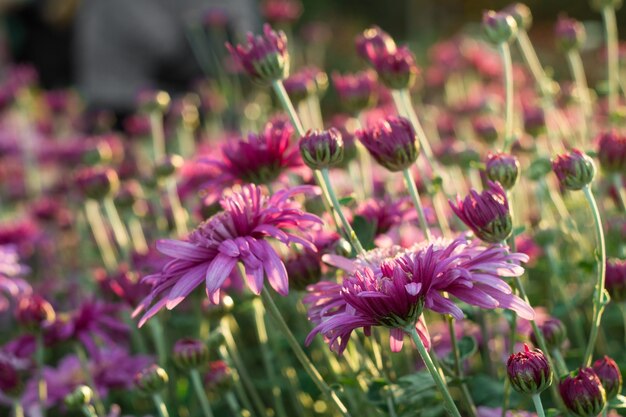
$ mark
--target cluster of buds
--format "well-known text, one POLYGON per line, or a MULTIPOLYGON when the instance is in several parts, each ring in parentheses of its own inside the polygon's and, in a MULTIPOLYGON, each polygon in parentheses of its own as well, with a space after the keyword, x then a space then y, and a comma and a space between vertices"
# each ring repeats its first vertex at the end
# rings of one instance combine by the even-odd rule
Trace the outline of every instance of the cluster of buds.
POLYGON ((313 170, 319 170, 338 165, 343 159, 343 153, 344 147, 341 133, 335 128, 322 131, 315 130, 309 131, 300 140, 299 145, 303 161, 313 170))
POLYGON ((552 370, 547 359, 542 351, 538 349, 531 350, 527 345, 524 345, 524 351, 511 355, 507 362, 507 374, 512 387, 518 392, 531 395, 535 395, 542 392, 551 385, 553 376, 552 370))
POLYGON ((575 149, 568 153, 560 155, 553 159, 552 164, 553 169, 560 183, 565 189, 572 190, 580 190, 591 183, 595 174, 595 166, 592 159, 588 155, 577 149, 575 149))
POLYGON ((392 116, 382 120, 368 129, 359 130, 355 133, 360 141, 378 163, 390 171, 395 172, 401 171, 407 169, 416 161, 419 151, 419 146, 416 139, 416 135, 410 123, 407 119, 392 116))

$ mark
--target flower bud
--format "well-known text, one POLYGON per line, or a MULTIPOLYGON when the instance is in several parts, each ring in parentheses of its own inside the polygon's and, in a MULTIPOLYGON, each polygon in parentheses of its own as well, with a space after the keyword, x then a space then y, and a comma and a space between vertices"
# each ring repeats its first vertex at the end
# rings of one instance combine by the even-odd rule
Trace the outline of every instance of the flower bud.
POLYGON ((341 133, 335 127, 324 131, 312 130, 308 131, 300 140, 299 145, 303 161, 312 169, 317 170, 328 168, 339 164, 343 158, 343 142, 341 133))
POLYGON ((91 388, 85 385, 79 385, 73 392, 69 394, 65 397, 64 401, 67 407, 73 410, 77 410, 82 408, 84 406, 90 404, 93 396, 93 392, 91 388))
POLYGON ((8 396, 19 396, 23 388, 23 383, 22 376, 20 371, 11 360, 0 358, 0 392, 8 396))
POLYGON ((482 22, 484 31, 488 39, 494 44, 509 43, 516 37, 518 30, 516 20, 509 14, 505 12, 496 12, 492 10, 484 12, 482 22))
POLYGON ((16 309, 16 320, 21 324, 28 328, 35 329, 39 329, 44 324, 53 322, 55 317, 55 312, 51 304, 42 297, 38 295, 34 295, 27 297, 22 297, 18 302, 16 309))
POLYGON ((372 65, 379 56, 393 53, 397 50, 396 45, 392 37, 378 26, 374 26, 365 30, 355 38, 355 42, 356 50, 359 56, 372 65))
POLYGON ((509 190, 515 185, 518 179, 520 170, 520 164, 516 157, 512 155, 500 152, 498 153, 489 153, 485 171, 488 178, 492 181, 496 181, 500 183, 504 189, 509 190))
POLYGON ((612 301, 617 302, 622 302, 626 301, 626 260, 622 259, 613 258, 607 260, 606 267, 606 272, 605 287, 610 296, 612 301))
POLYGON ((374 61, 374 65, 379 77, 386 86, 393 90, 398 90, 409 89, 414 85, 419 71, 413 54, 407 47, 397 48, 396 52, 380 55, 374 61))
POLYGON ((303 71, 299 71, 283 81, 285 89, 294 103, 298 103, 314 93, 316 88, 315 80, 311 78, 309 74, 303 71))
POLYGON ((518 392, 531 395, 539 394, 551 385, 553 373, 551 368, 543 352, 538 349, 530 350, 528 346, 524 344, 524 351, 511 355, 507 362, 507 374, 513 388, 518 392))
POLYGON ((577 149, 573 149, 570 153, 559 155, 552 161, 552 168, 562 186, 569 190, 580 190, 591 183, 595 174, 595 167, 592 159, 584 153, 577 149))
MULTIPOLYGON (((567 338, 567 331, 565 325, 558 318, 551 317, 540 325, 538 325, 539 330, 540 330, 548 349, 560 349, 567 338)), ((538 345, 537 336, 533 330, 530 336, 531 341, 534 345, 538 345)))
POLYGON ((226 45, 234 59, 240 63, 244 69, 253 80, 264 83, 268 83, 285 79, 288 75, 290 62, 287 44, 288 40, 284 32, 280 31, 276 32, 267 23, 263 29, 263 34, 255 37, 253 34, 249 33, 247 37, 247 45, 232 46, 229 42, 226 45))
POLYGON ((207 364, 209 360, 209 350, 205 343, 200 340, 188 338, 179 340, 175 343, 173 351, 173 358, 175 363, 180 369, 188 371, 188 370, 200 368, 207 364))
POLYGON ((80 191, 88 198, 98 200, 102 199, 107 196, 115 194, 119 187, 119 180, 116 171, 111 168, 99 167, 82 168, 76 175, 76 183, 80 191))
POLYGON ((599 378, 592 368, 581 368, 562 379, 559 385, 560 394, 563 401, 570 413, 578 417, 595 417, 602 411, 606 403, 606 393, 599 378))
POLYGON ((113 151, 110 144, 104 140, 99 140, 94 143, 90 144, 85 151, 82 158, 84 163, 90 166, 106 163, 110 163, 113 157, 113 151))
POLYGON ((524 107, 523 116, 524 128, 526 132, 527 132, 534 137, 536 137, 544 133, 547 129, 546 125, 545 114, 541 107, 533 106, 524 107))
POLYGON ((508 6, 504 11, 510 15, 516 22, 517 26, 519 30, 527 30, 531 28, 532 22, 532 14, 530 8, 526 5, 522 3, 515 3, 508 6))
POLYGON ((586 38, 586 33, 584 25, 579 21, 564 16, 560 16, 555 27, 555 36, 557 45, 562 51, 567 52, 574 50, 579 50, 585 42, 586 38))
POLYGON ((474 132, 480 140, 487 144, 492 144, 497 141, 504 128, 504 122, 501 118, 490 115, 479 115, 471 119, 471 124, 474 132))
POLYGON ((310 251, 304 251, 294 255, 285 261, 285 267, 290 280, 290 285, 293 289, 302 291, 309 285, 318 282, 322 275, 320 259, 318 255, 310 251))
POLYGON ((331 78, 340 100, 349 112, 358 112, 375 104, 377 97, 377 76, 375 72, 371 70, 367 70, 351 74, 342 75, 336 72, 333 73, 331 78))
POLYGON ((449 202, 452 209, 455 213, 474 233, 478 238, 488 243, 500 243, 506 239, 512 233, 512 222, 505 190, 500 184, 489 181, 488 184, 489 188, 480 193, 473 189, 471 190, 469 195, 463 200, 458 195, 455 204, 451 201, 449 202))
POLYGON ((129 180, 124 182, 121 186, 119 191, 115 197, 115 204, 121 209, 131 209, 135 204, 138 200, 143 199, 143 191, 139 182, 135 180, 129 180))
POLYGON ((622 384, 622 376, 619 368, 615 361, 608 356, 604 356, 604 358, 596 360, 592 366, 592 368, 600 380, 604 389, 605 389, 607 400, 610 400, 616 397, 621 392, 622 384))
POLYGON ((145 113, 159 112, 163 113, 169 109, 171 99, 170 96, 167 92, 163 91, 153 91, 147 90, 139 93, 137 98, 138 106, 141 111, 145 113))
POLYGON ((172 154, 165 156, 162 160, 158 162, 155 168, 155 175, 159 178, 165 178, 169 177, 173 175, 182 167, 184 163, 184 159, 179 155, 172 154))
POLYGON ((597 141, 598 145, 598 158, 602 169, 609 173, 621 174, 626 173, 626 136, 621 135, 615 131, 608 131, 600 135, 597 141))
POLYGON ((138 389, 147 394, 157 393, 163 389, 167 384, 169 380, 167 372, 162 368, 155 364, 139 372, 135 377, 135 384, 138 389))
POLYGON ((419 147, 416 139, 416 135, 410 123, 407 119, 392 116, 380 121, 374 126, 368 129, 358 130, 356 133, 357 137, 378 163, 390 171, 394 172, 401 171, 410 167, 416 161, 419 151, 419 147))

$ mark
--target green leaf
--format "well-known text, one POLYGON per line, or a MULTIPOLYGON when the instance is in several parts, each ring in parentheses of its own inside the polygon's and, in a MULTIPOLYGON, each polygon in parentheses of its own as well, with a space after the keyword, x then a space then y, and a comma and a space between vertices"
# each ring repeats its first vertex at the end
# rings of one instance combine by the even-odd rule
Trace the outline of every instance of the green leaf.
POLYGON ((355 198, 354 195, 350 195, 339 199, 340 206, 348 206, 355 202, 355 198))
POLYGON ((478 346, 476 339, 472 336, 464 336, 458 343, 460 357, 462 361, 463 360, 467 359, 472 356, 477 352, 478 346))
POLYGON ((532 180, 539 180, 547 174, 552 171, 552 164, 549 158, 545 157, 539 157, 533 161, 528 168, 527 173, 528 177, 532 180))
POLYGON ((609 408, 622 409, 626 409, 626 396, 619 394, 617 396, 609 402, 609 408))
POLYGON ((563 414, 560 410, 552 408, 544 410, 545 412, 545 416, 548 417, 555 417, 559 416, 563 414))
POLYGON ((522 225, 515 227, 512 232, 513 237, 514 236, 518 236, 522 234, 526 230, 526 226, 522 225))
POLYGON ((374 243, 376 228, 377 226, 375 221, 371 222, 361 216, 356 215, 353 219, 352 226, 356 234, 364 249, 368 250, 376 248, 374 243))

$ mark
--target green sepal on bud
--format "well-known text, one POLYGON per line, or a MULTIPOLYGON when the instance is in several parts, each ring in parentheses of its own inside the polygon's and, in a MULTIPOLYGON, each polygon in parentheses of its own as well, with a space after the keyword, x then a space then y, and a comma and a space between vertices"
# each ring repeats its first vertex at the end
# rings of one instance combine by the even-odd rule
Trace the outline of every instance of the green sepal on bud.
POLYGON ((135 377, 135 386, 141 391, 147 394, 152 394, 160 392, 165 387, 169 381, 169 377, 166 371, 158 365, 152 365, 138 373, 135 377))
POLYGON ((64 400, 65 405, 70 409, 75 410, 81 409, 85 406, 90 404, 93 397, 93 392, 91 388, 85 385, 79 385, 74 391, 66 396, 64 400))
POLYGON ((515 18, 506 12, 496 12, 492 10, 484 12, 482 21, 484 32, 489 41, 496 45, 513 41, 517 35, 518 31, 518 27, 515 18))
POLYGON ((314 130, 307 132, 300 141, 299 145, 302 158, 306 165, 315 170, 325 169, 340 164, 343 159, 344 153, 343 139, 341 133, 335 128, 322 131, 314 130))

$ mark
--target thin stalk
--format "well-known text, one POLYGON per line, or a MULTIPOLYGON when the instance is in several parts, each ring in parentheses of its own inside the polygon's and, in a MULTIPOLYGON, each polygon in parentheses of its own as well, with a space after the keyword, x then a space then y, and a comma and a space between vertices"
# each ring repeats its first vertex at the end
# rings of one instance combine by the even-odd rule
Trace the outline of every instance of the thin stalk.
POLYGON ((505 121, 504 140, 504 144, 503 148, 505 152, 509 151, 513 141, 513 119, 514 115, 513 110, 514 105, 513 96, 514 92, 513 75, 511 54, 508 42, 503 42, 498 45, 498 49, 503 63, 505 96, 505 112, 504 117, 505 121))
POLYGON ((453 317, 446 315, 446 320, 448 324, 451 342, 452 353, 454 361, 454 368, 456 376, 460 381, 460 386, 462 397, 461 397, 465 407, 465 409, 468 413, 470 417, 477 417, 477 410, 466 383, 463 379, 464 372, 459 350, 455 325, 453 317))
POLYGON ((165 339, 162 326, 160 321, 158 317, 156 317, 148 321, 148 327, 149 327, 154 346, 157 352, 158 362, 159 365, 165 368, 167 361, 167 352, 165 339))
POLYGON ((305 131, 294 107, 283 85, 282 81, 278 80, 272 82, 272 86, 280 102, 283 107, 287 112, 292 124, 296 131, 299 137, 303 137, 305 135, 305 131))
POLYGON ((545 417, 545 414, 541 399, 539 394, 536 394, 531 396, 538 415, 538 417, 545 417))
MULTIPOLYGON (((609 407, 608 403, 603 410, 602 413, 602 417, 607 417, 608 415, 609 407)), ((541 417, 543 416, 538 416, 541 417)))
POLYGON ((21 400, 15 400, 13 406, 14 417, 23 417, 25 416, 23 407, 20 401, 21 400))
POLYGON ((414 325, 406 327, 405 331, 409 333, 413 340, 421 357, 432 377, 438 389, 443 396, 444 406, 450 415, 456 417, 461 417, 461 416, 451 396, 445 381, 438 372, 429 354, 417 332, 414 325))
POLYGON ((93 402, 97 415, 102 416, 106 415, 104 404, 98 392, 98 390, 91 371, 89 368, 89 365, 85 350, 79 343, 75 343, 75 351, 80 363, 82 372, 83 372, 88 385, 92 389, 93 393, 93 402))
POLYGON ((525 30, 520 29, 516 38, 519 47, 523 57, 533 77, 538 85, 542 95, 547 95, 549 86, 547 84, 548 80, 544 70, 540 63, 534 48, 525 30))
POLYGON ((556 366, 557 376, 561 377, 561 376, 565 375, 569 372, 568 368, 560 351, 558 348, 556 348, 552 350, 552 354, 555 361, 556 366))
POLYGON ((45 362, 44 357, 45 351, 45 347, 43 338, 43 334, 40 330, 36 334, 36 361, 37 367, 38 389, 38 399, 42 416, 45 417, 46 413, 47 388, 47 384, 45 379, 43 376, 43 369, 45 362))
POLYGON ((128 254, 130 240, 125 226, 120 217, 119 213, 111 196, 106 196, 102 203, 112 229, 116 241, 124 254, 128 254))
POLYGON ((626 304, 625 302, 621 302, 617 304, 622 316, 622 320, 624 328, 624 344, 626 347, 626 304))
POLYGON ((187 224, 187 214, 181 203, 178 193, 175 178, 172 177, 168 179, 165 185, 168 198, 178 237, 184 236, 188 233, 187 224))
POLYGON ((614 185, 615 190, 621 211, 626 213, 626 189, 624 188, 622 179, 620 173, 615 173, 612 177, 613 187, 614 185))
POLYGON ((236 417, 242 416, 243 413, 235 395, 230 391, 229 391, 225 393, 225 401, 233 416, 238 416, 236 417))
POLYGON ((328 386, 314 365, 310 360, 300 345, 284 320, 278 308, 274 302, 268 290, 264 286, 261 296, 267 312, 274 321, 278 328, 283 334, 293 351, 295 355, 309 376, 318 388, 335 406, 340 413, 345 417, 351 416, 345 406, 334 391, 328 386))
POLYGON ((420 147, 431 170, 434 170, 436 165, 434 159, 433 153, 423 128, 419 120, 412 104, 410 95, 407 89, 402 90, 392 90, 392 97, 398 113, 404 117, 408 118, 416 134, 420 147))
MULTIPOLYGON (((373 196, 374 181, 373 178, 373 167, 372 158, 369 152, 359 140, 356 140, 355 143, 360 174, 362 192, 364 197, 373 196)), ((356 125, 357 129, 362 129, 366 127, 363 121, 364 117, 362 111, 355 116, 356 125)))
POLYGON ((197 369, 191 369, 190 374, 190 379, 194 388, 197 397, 200 403, 204 417, 213 417, 213 415, 208 399, 206 395, 201 377, 197 369))
POLYGON ((607 71, 608 93, 608 108, 609 116, 611 116, 616 112, 618 103, 619 71, 618 48, 618 30, 616 20, 615 9, 611 6, 606 6, 601 10, 605 28, 605 34, 607 53, 607 71))
MULTIPOLYGON (((510 327, 509 356, 514 353, 517 329, 517 315, 515 311, 511 311, 512 317, 510 327)), ((505 417, 508 410, 511 389, 511 385, 509 379, 505 378, 503 405, 502 408, 502 416, 505 417)), ((506 244, 508 244, 511 252, 516 252, 516 243, 514 234, 511 234, 507 240, 506 244)), ((514 219, 513 204, 513 193, 509 190, 507 193, 507 198, 511 204, 510 213, 512 218, 514 219)), ((517 291, 514 285, 512 289, 517 296, 517 291)))
POLYGON ((152 398, 158 413, 159 417, 169 417, 169 413, 165 404, 160 394, 156 393, 154 393, 153 395, 152 393, 152 398))
POLYGON ((262 302, 258 298, 253 301, 253 307, 255 319, 255 322, 261 350, 262 358, 266 373, 269 380, 277 417, 286 417, 286 411, 282 402, 282 393, 278 383, 273 361, 272 356, 271 349, 268 344, 268 335, 264 319, 264 311, 262 302))
POLYGON ((605 307, 604 292, 606 260, 606 252, 604 236, 600 214, 596 202, 589 185, 583 187, 583 192, 591 210, 594 221, 597 249, 596 255, 598 272, 597 281, 594 294, 592 326, 583 362, 583 366, 590 366, 593 353, 603 312, 605 307))
POLYGON ((591 100, 588 86, 583 64, 580 54, 578 50, 572 49, 567 54, 567 58, 571 73, 575 83, 577 92, 580 96, 580 101, 583 114, 582 135, 583 143, 590 140, 589 133, 589 129, 591 125, 593 113, 592 112, 591 100))
POLYGON ((418 191, 411 171, 408 168, 403 170, 403 174, 405 185, 408 190, 418 215, 420 226, 427 240, 430 242, 432 241, 432 235, 429 228, 420 199, 418 191))
POLYGON ((103 221, 97 201, 89 199, 84 202, 86 218, 89 224, 106 269, 110 272, 116 269, 117 263, 115 251, 109 239, 104 221, 103 221))
POLYGON ((159 111, 152 111, 149 115, 150 126, 151 130, 151 134, 153 141, 153 148, 154 162, 157 162, 164 158, 166 153, 165 144, 165 135, 163 125, 163 114, 159 111))
POLYGON ((133 215, 132 214, 127 223, 134 249, 137 253, 144 254, 148 252, 148 247, 144 232, 141 223, 138 218, 133 215))
POLYGON ((349 240, 358 255, 364 255, 365 251, 360 242, 355 232, 346 218, 341 209, 340 204, 334 191, 331 183, 328 168, 324 168, 320 171, 325 187, 326 187, 331 204, 339 217, 345 232, 349 240))

